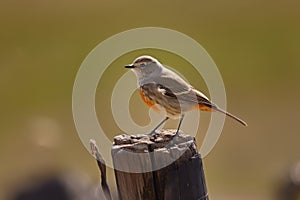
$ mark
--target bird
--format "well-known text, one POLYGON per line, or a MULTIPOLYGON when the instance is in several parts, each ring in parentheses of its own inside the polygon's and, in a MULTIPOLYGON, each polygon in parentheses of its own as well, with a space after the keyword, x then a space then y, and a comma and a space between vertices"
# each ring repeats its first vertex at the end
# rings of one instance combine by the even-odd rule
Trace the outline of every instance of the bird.
POLYGON ((202 111, 210 111, 208 112, 216 111, 224 114, 235 120, 245 126, 247 126, 247 123, 234 115, 220 108, 201 92, 188 83, 179 75, 175 72, 161 64, 157 59, 148 55, 144 55, 136 58, 133 63, 125 66, 125 68, 131 69, 137 77, 137 83, 140 96, 147 106, 158 112, 160 110, 157 106, 158 104, 160 108, 164 108, 167 116, 158 124, 150 134, 155 134, 157 129, 164 123, 171 118, 172 119, 179 119, 179 123, 175 135, 178 135, 182 122, 186 113, 193 110, 198 109, 202 111))

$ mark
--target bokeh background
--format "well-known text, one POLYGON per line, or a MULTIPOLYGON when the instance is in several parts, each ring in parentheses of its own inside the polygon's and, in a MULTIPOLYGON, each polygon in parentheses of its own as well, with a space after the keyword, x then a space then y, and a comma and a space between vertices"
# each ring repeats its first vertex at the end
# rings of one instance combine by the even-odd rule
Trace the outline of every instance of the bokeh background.
MULTIPOLYGON (((0 118, 0 199, 9 199, 16 190, 22 189, 29 179, 32 182, 50 174, 76 174, 77 180, 93 185, 98 184, 98 170, 94 160, 81 143, 74 126, 72 115, 72 88, 76 73, 87 54, 98 44, 105 39, 119 32, 138 27, 153 26, 169 28, 185 33, 197 41, 207 50, 218 66, 223 78, 226 89, 228 110, 248 121, 249 127, 245 128, 230 119, 226 120, 222 136, 213 150, 204 161, 208 189, 211 199, 239 199, 274 200, 289 167, 300 160, 299 110, 300 62, 299 56, 300 50, 300 2, 296 0, 264 0, 240 1, 236 0, 194 1, 143 1, 67 0, 29 0, 25 1, 11 0, 1 0, 0 5, 0 86, 1 93, 0 118)), ((149 53, 168 65, 173 66, 188 78, 198 88, 207 91, 199 76, 195 76, 188 67, 188 63, 167 52, 155 50, 140 50, 123 55, 109 67, 99 85, 97 96, 97 109, 100 122, 109 133, 108 138, 121 133, 114 124, 109 108, 110 91, 114 82, 127 71, 121 67, 130 62, 138 55, 149 53)), ((134 118, 141 124, 148 122, 142 120, 148 111, 135 94, 132 101, 136 101, 140 112, 136 112, 136 108, 131 108, 134 118)), ((115 187, 113 169, 108 172, 110 186, 115 187)), ((199 134, 199 144, 203 135, 199 134)))

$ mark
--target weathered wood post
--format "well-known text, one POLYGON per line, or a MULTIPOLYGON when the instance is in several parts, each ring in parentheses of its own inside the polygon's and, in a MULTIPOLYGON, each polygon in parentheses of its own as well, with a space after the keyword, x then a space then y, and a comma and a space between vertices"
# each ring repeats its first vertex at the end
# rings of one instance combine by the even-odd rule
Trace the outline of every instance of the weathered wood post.
POLYGON ((162 130, 154 136, 144 135, 122 135, 114 137, 114 144, 112 148, 112 156, 114 164, 117 187, 120 200, 208 200, 208 196, 203 169, 202 160, 197 150, 194 137, 181 133, 177 136, 173 137, 176 130, 162 130))

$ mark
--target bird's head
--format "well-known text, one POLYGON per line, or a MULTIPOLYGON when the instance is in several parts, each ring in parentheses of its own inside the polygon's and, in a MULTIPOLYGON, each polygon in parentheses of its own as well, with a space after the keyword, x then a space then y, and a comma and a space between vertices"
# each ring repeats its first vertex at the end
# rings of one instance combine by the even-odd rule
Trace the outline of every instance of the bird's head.
POLYGON ((144 55, 145 56, 141 56, 135 59, 132 64, 125 66, 125 68, 129 68, 130 69, 135 73, 138 78, 141 78, 156 72, 160 72, 161 70, 161 65, 158 60, 150 56, 144 55))

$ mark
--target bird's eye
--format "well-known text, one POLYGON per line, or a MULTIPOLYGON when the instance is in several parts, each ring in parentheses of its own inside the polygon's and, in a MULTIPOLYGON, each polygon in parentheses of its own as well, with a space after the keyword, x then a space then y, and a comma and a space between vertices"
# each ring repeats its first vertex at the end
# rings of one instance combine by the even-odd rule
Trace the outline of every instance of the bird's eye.
POLYGON ((141 63, 139 67, 144 67, 145 65, 145 63, 141 63))

